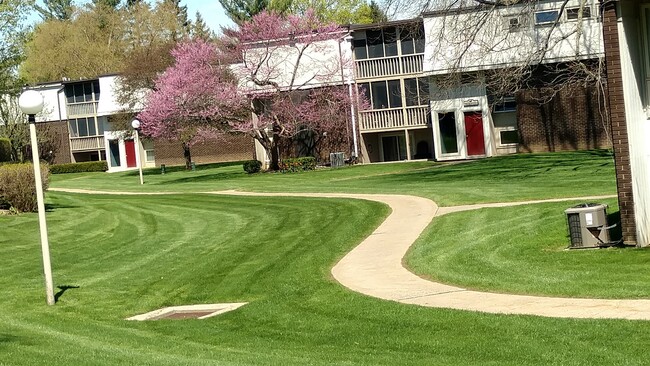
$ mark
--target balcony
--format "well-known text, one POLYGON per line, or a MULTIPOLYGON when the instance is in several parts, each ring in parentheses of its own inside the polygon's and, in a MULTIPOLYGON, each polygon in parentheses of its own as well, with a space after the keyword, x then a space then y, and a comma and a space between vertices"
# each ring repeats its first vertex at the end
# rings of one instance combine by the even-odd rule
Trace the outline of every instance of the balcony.
POLYGON ((428 106, 417 106, 411 107, 390 109, 361 111, 359 117, 360 128, 362 132, 377 130, 386 130, 398 128, 427 126, 430 125, 430 114, 428 106))
POLYGON ((93 116, 96 111, 97 102, 87 102, 83 103, 79 103, 69 104, 67 106, 68 117, 71 118, 78 117, 93 116))
POLYGON ((421 73, 423 69, 423 54, 415 54, 415 55, 388 57, 389 58, 382 58, 359 60, 355 60, 356 74, 359 79, 412 74, 421 73))
POLYGON ((105 145, 104 140, 104 136, 92 136, 88 137, 71 137, 70 140, 71 151, 80 151, 93 150, 104 149, 105 145))

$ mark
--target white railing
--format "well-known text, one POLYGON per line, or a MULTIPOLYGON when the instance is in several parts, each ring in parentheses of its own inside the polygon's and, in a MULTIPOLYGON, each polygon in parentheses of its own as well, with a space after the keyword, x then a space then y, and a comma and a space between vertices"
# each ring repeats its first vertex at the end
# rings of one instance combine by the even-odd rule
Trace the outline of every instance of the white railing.
POLYGON ((70 138, 71 150, 75 151, 86 150, 91 150, 102 149, 105 147, 104 140, 104 136, 92 136, 90 137, 74 137, 70 138))
POLYGON ((421 126, 430 124, 430 109, 426 106, 419 106, 415 107, 406 107, 406 113, 407 117, 406 118, 407 126, 421 126))
POLYGON ((67 108, 69 117, 94 115, 96 108, 96 102, 85 102, 87 103, 82 103, 68 104, 67 108))
POLYGON ((418 106, 414 107, 377 110, 361 111, 359 114, 360 128, 362 131, 375 130, 381 130, 408 127, 421 126, 427 126, 429 123, 429 108, 426 106, 418 106))
POLYGON ((423 62, 424 54, 416 54, 414 55, 402 56, 402 73, 405 74, 421 73, 423 70, 423 62))
POLYGON ((414 54, 416 55, 398 56, 393 57, 359 60, 355 60, 356 72, 357 77, 361 79, 366 78, 371 78, 385 76, 420 73, 423 69, 423 54, 414 54))

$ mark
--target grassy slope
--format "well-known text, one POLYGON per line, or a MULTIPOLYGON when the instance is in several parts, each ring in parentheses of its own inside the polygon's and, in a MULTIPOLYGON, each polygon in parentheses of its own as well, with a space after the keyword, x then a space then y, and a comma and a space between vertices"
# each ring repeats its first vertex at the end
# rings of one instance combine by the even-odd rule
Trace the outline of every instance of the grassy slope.
POLYGON ((189 192, 231 189, 258 191, 335 192, 388 193, 412 194, 430 198, 442 205, 451 205, 484 202, 506 201, 605 194, 615 194, 616 190, 612 158, 608 153, 600 151, 525 155, 494 158, 459 164, 442 166, 438 163, 424 162, 359 166, 336 170, 327 170, 298 174, 258 174, 248 177, 239 165, 215 168, 208 166, 195 172, 173 171, 162 176, 157 169, 146 171, 145 186, 138 185, 137 172, 109 174, 102 173, 57 175, 52 177, 52 187, 139 191, 168 191, 189 192))
POLYGON ((331 280, 328 273, 333 263, 373 229, 386 211, 381 205, 360 201, 219 197, 192 195, 153 197, 109 197, 63 194, 48 194, 52 211, 48 213, 56 285, 80 285, 64 293, 56 307, 45 307, 35 215, 0 217, 0 286, 3 290, 0 307, 0 365, 56 364, 61 365, 147 365, 268 364, 323 365, 332 364, 509 365, 542 364, 585 365, 645 364, 650 331, 645 322, 574 320, 494 315, 424 308, 376 300, 348 291, 331 280), (127 322, 120 318, 166 305, 224 301, 248 301, 252 303, 235 312, 201 321, 127 322))
MULTIPOLYGON (((438 281, 476 289, 510 293, 535 294, 576 297, 621 298, 650 298, 650 273, 646 270, 650 257, 650 251, 645 249, 565 250, 569 242, 563 210, 578 202, 563 202, 463 212, 436 218, 423 236, 419 238, 406 256, 406 265, 415 272, 438 281)), ((616 211, 616 199, 601 201, 610 205, 610 213, 616 211)), ((610 216, 613 223, 618 221, 615 213, 610 216)))

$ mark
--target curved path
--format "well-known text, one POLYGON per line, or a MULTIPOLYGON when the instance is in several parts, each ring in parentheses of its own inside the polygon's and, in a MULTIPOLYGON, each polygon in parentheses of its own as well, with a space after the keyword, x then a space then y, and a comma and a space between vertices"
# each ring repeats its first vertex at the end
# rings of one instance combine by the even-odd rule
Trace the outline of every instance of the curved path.
MULTIPOLYGON (((403 267, 402 260, 407 251, 434 217, 454 212, 490 207, 502 207, 547 202, 556 202, 610 198, 615 196, 602 196, 473 205, 439 208, 435 202, 425 198, 403 195, 315 193, 261 193, 232 191, 204 192, 202 193, 249 196, 285 196, 365 199, 386 204, 393 210, 383 223, 368 237, 339 261, 332 269, 333 277, 347 288, 370 296, 402 303, 432 307, 505 314, 535 315, 549 317, 576 318, 650 319, 650 300, 611 300, 546 297, 492 293, 468 290, 458 287, 437 283, 420 278, 403 267)), ((77 193, 122 194, 117 192, 100 192, 51 188, 50 190, 77 193)))

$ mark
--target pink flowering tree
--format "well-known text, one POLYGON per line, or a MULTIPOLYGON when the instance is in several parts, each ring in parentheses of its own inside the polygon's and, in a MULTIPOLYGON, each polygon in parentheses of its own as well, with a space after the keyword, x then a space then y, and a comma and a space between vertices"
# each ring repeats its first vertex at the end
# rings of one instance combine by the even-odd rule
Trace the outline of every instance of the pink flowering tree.
POLYGON ((321 24, 311 11, 303 16, 283 16, 264 12, 254 17, 251 21, 241 24, 239 29, 226 31, 226 39, 221 41, 221 47, 199 40, 180 44, 172 53, 176 62, 157 79, 155 91, 150 94, 146 108, 138 115, 142 122, 142 132, 152 137, 180 139, 189 155, 189 146, 199 139, 216 136, 232 131, 249 134, 263 146, 271 160, 271 169, 278 169, 281 143, 307 137, 312 145, 305 153, 315 155, 319 153, 317 146, 346 142, 350 137, 350 117, 352 100, 342 84, 347 61, 342 58, 341 42, 345 32, 336 25, 321 24))
POLYGON ((178 44, 171 54, 176 62, 157 78, 154 91, 149 94, 145 109, 137 115, 141 122, 141 130, 143 134, 155 138, 177 140, 182 143, 186 162, 186 168, 190 168, 191 162, 190 146, 205 139, 222 136, 230 124, 236 121, 249 119, 250 113, 246 96, 239 92, 233 76, 229 71, 228 66, 221 63, 221 57, 215 45, 200 39, 178 44))
POLYGON ((241 62, 235 69, 235 73, 249 96, 254 115, 253 119, 232 123, 232 129, 250 134, 263 146, 269 156, 271 169, 278 169, 282 141, 289 141, 308 134, 311 141, 322 142, 325 131, 330 137, 328 141, 334 141, 334 136, 345 132, 348 138, 351 99, 343 87, 343 69, 348 69, 351 61, 344 59, 341 44, 347 32, 335 24, 327 24, 320 21, 313 11, 309 11, 302 16, 292 15, 284 16, 271 12, 262 12, 239 26, 239 30, 229 30, 224 33, 231 41, 231 50, 240 55, 241 62), (338 112, 330 114, 333 109, 338 112))

